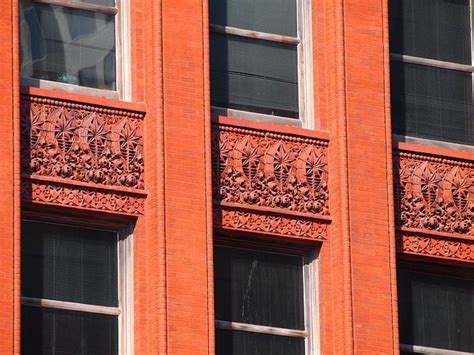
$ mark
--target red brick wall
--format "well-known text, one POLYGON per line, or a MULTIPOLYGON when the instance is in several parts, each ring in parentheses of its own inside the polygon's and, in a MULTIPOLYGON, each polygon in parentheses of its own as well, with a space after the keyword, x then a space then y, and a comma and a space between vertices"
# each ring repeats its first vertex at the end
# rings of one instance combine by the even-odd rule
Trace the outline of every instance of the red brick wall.
POLYGON ((387 53, 383 2, 370 0, 362 1, 344 1, 345 90, 347 149, 348 216, 349 220, 353 321, 354 352, 361 354, 388 354, 397 351, 394 333, 396 320, 392 311, 392 304, 395 298, 392 286, 394 275, 393 255, 395 251, 393 241, 394 235, 392 201, 390 118, 385 109, 386 101, 390 100, 386 93, 387 53))
POLYGON ((19 140, 19 105, 18 64, 17 36, 16 1, 3 1, 0 5, 0 30, 2 34, 0 41, 1 58, 0 63, 1 72, 0 77, 0 120, 2 128, 0 142, 1 165, 0 170, 0 193, 2 197, 2 202, 0 210, 0 335, 0 354, 19 353, 18 333, 19 325, 19 260, 18 256, 19 240, 19 140))
POLYGON ((166 257, 167 317, 167 349, 169 354, 207 354, 211 348, 210 341, 214 326, 208 322, 214 310, 209 307, 213 292, 208 287, 208 277, 212 277, 212 270, 208 264, 209 238, 213 230, 208 220, 209 202, 208 175, 206 167, 211 164, 209 157, 210 141, 208 141, 210 126, 207 97, 205 91, 207 55, 204 51, 205 35, 204 28, 206 15, 202 0, 164 0, 162 9, 163 61, 164 164, 165 174, 164 184, 166 257))

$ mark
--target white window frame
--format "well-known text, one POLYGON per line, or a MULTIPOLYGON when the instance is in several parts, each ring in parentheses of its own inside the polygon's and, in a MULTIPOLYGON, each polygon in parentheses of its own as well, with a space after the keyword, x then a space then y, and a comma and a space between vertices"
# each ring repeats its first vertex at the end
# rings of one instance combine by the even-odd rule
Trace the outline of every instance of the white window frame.
MULTIPOLYGON (((437 60, 423 57, 412 56, 398 53, 390 52, 390 62, 396 62, 407 63, 433 67, 438 68, 458 71, 471 73, 471 81, 474 94, 474 13, 473 9, 474 5, 474 0, 470 0, 470 24, 471 46, 471 65, 457 63, 437 60)), ((392 134, 393 139, 397 141, 403 141, 401 137, 405 137, 413 143, 445 148, 455 150, 465 150, 466 146, 469 150, 474 146, 455 143, 438 140, 428 139, 407 135, 392 134)), ((471 104, 473 110, 474 108, 474 97, 471 97, 471 104)), ((398 0, 390 0, 393 1, 400 1, 398 0)))
MULTIPOLYGON (((115 231, 117 238, 117 248, 118 280, 117 284, 118 292, 118 307, 103 306, 38 298, 27 297, 21 296, 21 304, 25 306, 66 310, 87 313, 117 316, 118 326, 118 344, 119 354, 124 355, 134 354, 133 300, 133 238, 131 228, 126 228, 119 231, 115 231)), ((83 226, 69 225, 60 223, 42 222, 35 220, 22 219, 22 221, 29 222, 59 225, 83 229, 92 229, 83 226)), ((103 230, 111 233, 111 231, 94 227, 93 230, 103 230)))
POLYGON ((115 15, 115 44, 116 66, 116 90, 99 89, 78 85, 28 77, 21 77, 20 82, 22 86, 26 86, 35 87, 52 90, 58 90, 77 94, 100 97, 117 100, 127 101, 131 101, 131 71, 130 18, 130 0, 115 0, 115 6, 105 6, 86 3, 73 0, 32 0, 32 2, 79 9, 115 15))
POLYGON ((215 320, 215 325, 216 329, 249 332, 280 336, 299 338, 305 340, 305 355, 320 355, 319 322, 319 308, 318 277, 318 259, 317 252, 315 252, 304 255, 293 253, 286 253, 283 251, 276 251, 261 249, 257 249, 253 247, 234 246, 230 243, 225 245, 216 245, 216 247, 234 249, 246 249, 260 252, 301 257, 303 262, 303 286, 304 318, 305 330, 297 330, 289 328, 283 328, 245 323, 215 320))
POLYGON ((311 0, 295 0, 297 7, 297 37, 278 35, 269 33, 243 29, 229 26, 225 26, 210 24, 210 32, 228 34, 248 38, 297 45, 298 87, 298 101, 299 115, 298 119, 286 117, 220 107, 212 106, 212 114, 215 116, 224 116, 254 120, 254 121, 298 126, 309 129, 315 129, 314 116, 312 48, 311 0))

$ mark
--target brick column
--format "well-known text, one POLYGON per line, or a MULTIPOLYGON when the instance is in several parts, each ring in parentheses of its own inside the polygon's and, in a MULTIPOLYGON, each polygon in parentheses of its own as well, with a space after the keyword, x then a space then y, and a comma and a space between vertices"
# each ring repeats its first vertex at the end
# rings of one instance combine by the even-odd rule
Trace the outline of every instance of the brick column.
POLYGON ((206 97, 207 78, 205 57, 208 58, 204 31, 207 14, 202 0, 163 0, 162 14, 163 54, 164 175, 164 182, 166 257, 167 325, 168 354, 208 354, 213 345, 210 341, 214 325, 209 323, 213 313, 209 303, 213 296, 213 291, 210 287, 209 280, 212 276, 209 254, 211 250, 209 246, 212 227, 209 216, 210 186, 208 169, 211 165, 209 133, 210 129, 209 109, 206 97))
POLYGON ((396 291, 395 284, 394 233, 393 212, 390 115, 389 110, 388 42, 386 14, 386 1, 361 0, 344 0, 343 4, 345 76, 345 117, 340 117, 345 123, 345 131, 336 133, 345 135, 345 146, 347 162, 347 197, 350 269, 352 302, 352 325, 354 354, 392 354, 398 352, 397 335, 397 321, 395 313, 396 291))
POLYGON ((0 194, 2 201, 0 208, 0 328, 0 354, 7 354, 19 353, 19 324, 20 316, 19 297, 20 293, 19 284, 19 157, 19 98, 18 67, 17 2, 4 0, 0 5, 0 31, 2 35, 0 41, 0 50, 2 54, 0 58, 0 124, 1 128, 0 147, 1 166, 0 171, 0 194))

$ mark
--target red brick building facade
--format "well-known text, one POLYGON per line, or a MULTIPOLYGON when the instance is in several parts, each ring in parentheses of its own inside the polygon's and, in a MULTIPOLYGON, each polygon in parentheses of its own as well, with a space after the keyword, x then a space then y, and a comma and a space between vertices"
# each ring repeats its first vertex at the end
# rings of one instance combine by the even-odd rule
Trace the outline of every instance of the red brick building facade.
POLYGON ((4 0, 0 6, 1 45, 0 118, 2 125, 0 182, 2 199, 0 245, 0 354, 21 353, 22 315, 22 298, 21 221, 47 222, 115 231, 128 230, 134 241, 129 251, 127 289, 128 314, 127 345, 120 350, 143 354, 211 354, 215 352, 215 321, 214 244, 236 245, 258 243, 314 255, 310 277, 313 283, 309 300, 312 326, 306 341, 311 337, 311 354, 397 354, 400 350, 397 291, 397 268, 429 268, 441 275, 459 271, 471 279, 474 256, 473 197, 474 152, 469 145, 446 145, 401 138, 392 134, 390 78, 389 15, 388 1, 358 0, 311 0, 306 14, 311 29, 306 41, 307 76, 312 78, 304 103, 311 106, 305 121, 261 121, 211 110, 210 3, 200 0, 122 0, 118 11, 126 11, 128 37, 124 36, 121 50, 129 52, 121 58, 125 73, 122 96, 107 99, 86 90, 79 93, 39 85, 25 85, 20 76, 20 0, 4 0))

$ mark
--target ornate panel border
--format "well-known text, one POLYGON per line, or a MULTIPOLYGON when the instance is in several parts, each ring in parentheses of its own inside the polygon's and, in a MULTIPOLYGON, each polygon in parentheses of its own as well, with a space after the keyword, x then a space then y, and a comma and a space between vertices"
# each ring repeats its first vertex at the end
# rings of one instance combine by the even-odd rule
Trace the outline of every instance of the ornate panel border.
POLYGON ((217 230, 227 230, 247 232, 299 239, 324 241, 328 238, 329 210, 328 167, 327 151, 329 142, 327 138, 304 135, 310 132, 299 129, 285 129, 271 125, 251 124, 252 128, 244 127, 239 121, 220 117, 219 122, 213 125, 213 179, 214 225, 217 230))
POLYGON ((474 258, 474 164, 472 160, 423 152, 400 150, 394 150, 394 172, 395 206, 397 229, 397 249, 400 254, 419 255, 469 262, 473 262, 474 258))
POLYGON ((467 262, 474 263, 474 241, 472 240, 432 235, 405 232, 407 231, 398 233, 397 246, 397 251, 402 254, 426 256, 430 257, 467 262))
POLYGON ((141 106, 99 99, 93 100, 39 89, 34 89, 34 93, 21 93, 21 149, 22 199, 24 203, 53 205, 131 215, 143 215, 145 193, 144 186, 143 131, 144 110, 141 106))

